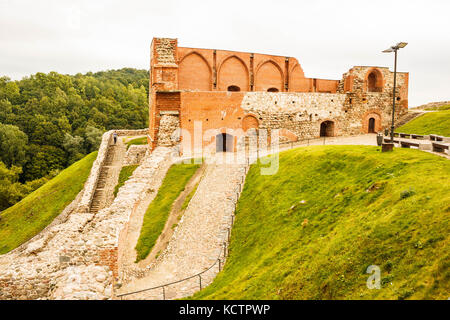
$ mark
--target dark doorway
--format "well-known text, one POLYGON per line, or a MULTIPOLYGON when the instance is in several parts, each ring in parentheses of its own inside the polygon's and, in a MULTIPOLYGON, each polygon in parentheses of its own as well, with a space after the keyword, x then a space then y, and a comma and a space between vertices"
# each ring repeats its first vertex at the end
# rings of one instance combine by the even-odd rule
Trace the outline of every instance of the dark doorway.
POLYGON ((218 134, 216 137, 216 152, 232 152, 233 150, 233 136, 229 134, 223 133, 222 134, 218 134))
POLYGON ((278 92, 280 91, 276 88, 270 88, 266 91, 269 92, 278 92))
POLYGON ((320 137, 333 137, 334 135, 334 122, 332 121, 325 121, 321 123, 320 128, 320 137))
POLYGON ((233 92, 238 92, 240 91, 240 87, 233 85, 232 85, 228 87, 227 90, 233 92))
POLYGON ((375 120, 374 118, 370 118, 369 120, 368 127, 368 133, 375 133, 375 120))

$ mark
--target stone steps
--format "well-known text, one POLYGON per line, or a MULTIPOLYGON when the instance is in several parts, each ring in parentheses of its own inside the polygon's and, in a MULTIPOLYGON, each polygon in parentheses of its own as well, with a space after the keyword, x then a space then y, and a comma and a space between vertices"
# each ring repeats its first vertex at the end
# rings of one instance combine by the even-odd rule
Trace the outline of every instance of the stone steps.
POLYGON ((118 150, 116 144, 108 146, 107 152, 103 166, 101 167, 97 183, 96 189, 93 196, 91 203, 90 210, 91 213, 98 213, 105 205, 107 196, 106 192, 107 192, 106 188, 110 182, 111 174, 111 166, 113 165, 117 155, 116 154, 118 150))
POLYGON ((420 112, 408 112, 408 113, 399 119, 395 124, 395 128, 396 128, 400 127, 416 118, 424 113, 420 112))

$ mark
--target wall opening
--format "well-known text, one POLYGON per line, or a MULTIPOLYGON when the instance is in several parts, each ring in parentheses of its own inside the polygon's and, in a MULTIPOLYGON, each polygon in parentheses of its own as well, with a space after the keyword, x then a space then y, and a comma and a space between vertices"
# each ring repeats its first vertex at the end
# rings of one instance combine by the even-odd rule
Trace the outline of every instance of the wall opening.
POLYGON ((368 91, 371 92, 376 92, 376 81, 377 79, 375 73, 371 72, 368 78, 368 91))
POLYGON ((334 135, 334 122, 332 121, 325 121, 321 123, 320 128, 320 137, 333 137, 334 135))
POLYGON ((235 92, 239 92, 240 91, 240 87, 239 86, 231 85, 229 87, 228 85, 227 91, 235 92))
POLYGON ((266 91, 269 92, 279 92, 279 89, 273 87, 271 88, 270 88, 266 91))
POLYGON ((233 136, 229 134, 223 133, 216 135, 216 152, 233 152, 233 136))
POLYGON ((369 119, 368 126, 368 133, 375 133, 375 117, 374 119, 373 117, 369 119))
POLYGON ((368 92, 382 92, 383 90, 383 77, 380 71, 376 69, 370 72, 367 77, 366 82, 367 87, 366 87, 368 92))

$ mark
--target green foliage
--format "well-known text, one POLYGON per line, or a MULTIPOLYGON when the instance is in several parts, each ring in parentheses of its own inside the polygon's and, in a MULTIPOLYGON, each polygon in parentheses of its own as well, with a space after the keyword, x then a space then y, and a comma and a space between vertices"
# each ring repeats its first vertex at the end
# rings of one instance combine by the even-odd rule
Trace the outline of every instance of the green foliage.
POLYGON ((124 166, 122 167, 119 175, 119 179, 118 183, 115 187, 114 192, 114 196, 116 197, 119 190, 129 178, 133 173, 138 166, 139 165, 130 165, 128 166, 124 166))
POLYGON ((237 208, 235 222, 231 235, 230 252, 224 268, 211 285, 192 297, 198 299, 446 299, 450 290, 450 204, 450 167, 447 159, 413 149, 397 149, 391 153, 381 153, 377 147, 361 146, 315 146, 295 149, 280 153, 280 170, 273 176, 260 175, 260 168, 267 165, 252 164, 237 208), (369 276, 366 271, 371 264, 381 268, 381 289, 367 289, 366 282, 369 276), (412 188, 416 193, 400 200, 401 192, 412 188))
MULTIPOLYGON (((91 167, 98 153, 94 152, 69 167, 52 179, 30 194, 25 198, 11 207, 0 213, 0 254, 6 253, 22 244, 43 230, 47 225, 51 223, 56 216, 61 213, 68 204, 73 201, 82 188, 90 172, 91 167)), ((4 171, 4 167, 0 165, 0 172, 4 171)))
POLYGON ((28 142, 28 138, 26 134, 20 130, 17 126, 11 125, 5 125, 0 122, 0 160, 8 166, 16 165, 17 166, 21 166, 25 163, 26 147, 28 142))
POLYGON ((187 183, 199 168, 201 166, 197 164, 175 164, 170 167, 156 196, 149 206, 145 214, 142 229, 137 244, 135 248, 137 252, 137 262, 146 258, 151 251, 164 228, 164 226, 168 218, 173 203, 184 189, 187 183))
POLYGON ((88 150, 92 151, 98 149, 100 145, 102 136, 102 131, 92 126, 88 125, 86 128, 86 141, 88 150))
POLYGON ((127 142, 126 141, 127 149, 132 145, 146 145, 147 143, 147 137, 139 137, 141 138, 136 138, 131 140, 127 142))
MULTIPOLYGON (((113 129, 140 129, 148 126, 148 71, 126 68, 118 70, 112 70, 95 73, 68 75, 59 74, 55 72, 34 74, 19 81, 12 81, 7 77, 0 77, 0 160, 8 167, 16 166, 22 168, 18 181, 24 185, 28 182, 50 177, 52 173, 62 170, 87 154, 98 149, 103 131, 113 129)), ((21 198, 16 196, 7 202, 14 203, 21 198)))
POLYGON ((442 109, 445 111, 439 111, 426 113, 416 118, 402 126, 396 129, 396 132, 426 135, 431 134, 435 134, 445 136, 450 136, 450 110, 442 109))

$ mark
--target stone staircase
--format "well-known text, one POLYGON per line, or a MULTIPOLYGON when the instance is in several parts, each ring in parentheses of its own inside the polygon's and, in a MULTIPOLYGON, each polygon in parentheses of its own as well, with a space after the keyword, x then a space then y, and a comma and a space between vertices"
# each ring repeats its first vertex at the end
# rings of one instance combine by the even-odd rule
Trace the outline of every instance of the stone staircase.
POLYGON ((107 188, 109 184, 109 180, 111 176, 111 172, 116 161, 119 145, 109 145, 108 148, 106 157, 103 165, 100 171, 99 177, 97 183, 96 189, 94 193, 90 208, 90 213, 97 213, 107 205, 108 201, 108 194, 111 188, 107 188))
POLYGON ((397 121, 396 120, 395 127, 396 128, 400 127, 418 117, 425 113, 421 112, 413 111, 415 112, 413 112, 409 111, 397 121))

